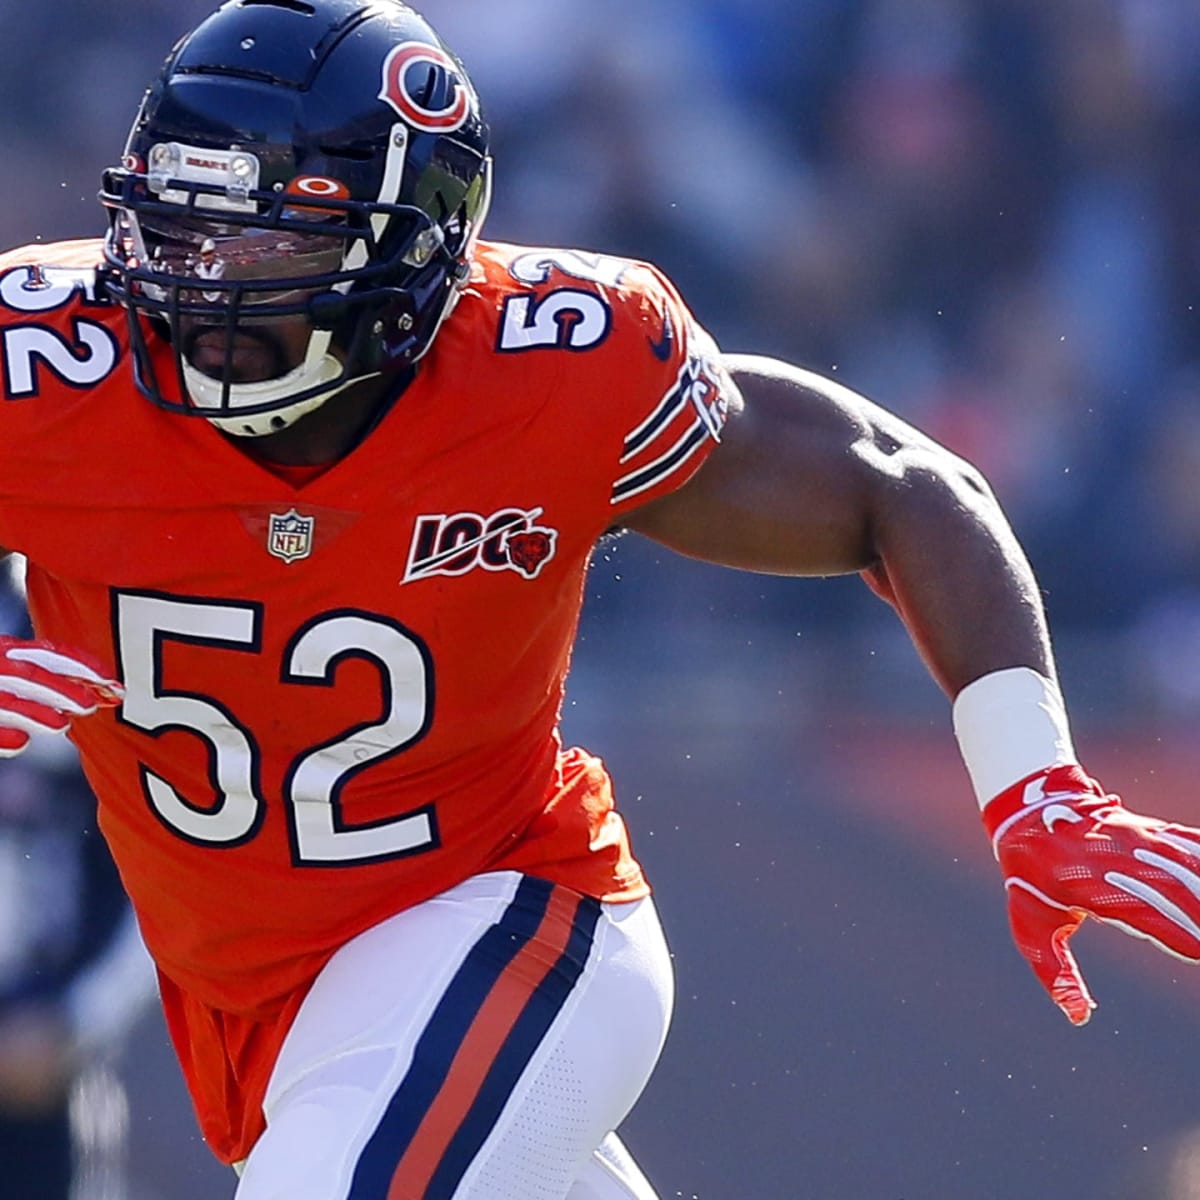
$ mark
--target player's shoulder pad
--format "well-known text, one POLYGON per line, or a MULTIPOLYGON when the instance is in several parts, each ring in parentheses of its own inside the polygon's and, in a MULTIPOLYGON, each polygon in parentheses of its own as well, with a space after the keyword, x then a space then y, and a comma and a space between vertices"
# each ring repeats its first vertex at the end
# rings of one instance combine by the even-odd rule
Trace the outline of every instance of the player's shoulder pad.
POLYGON ((678 355, 680 336, 692 319, 676 290, 658 269, 643 261, 576 248, 538 247, 482 241, 476 249, 470 287, 489 300, 487 309, 500 315, 495 349, 503 353, 520 353, 531 350, 587 351, 624 344, 630 350, 635 342, 666 364, 678 355))
MULTIPOLYGON (((0 256, 0 401, 25 401, 37 398, 74 399, 110 378, 121 358, 127 323, 123 308, 108 301, 99 282, 98 269, 102 261, 101 243, 96 239, 26 246, 0 256)), ((0 404, 0 409, 10 415, 27 410, 27 405, 0 404)))
POLYGON ((0 321, 27 320, 32 313, 44 320, 57 311, 79 304, 108 307, 98 283, 98 269, 102 260, 102 244, 99 239, 92 238, 49 243, 35 243, 0 253, 0 321))
POLYGON ((579 248, 523 245, 512 243, 479 241, 474 255, 475 273, 472 279, 485 280, 510 290, 551 288, 582 284, 597 290, 619 290, 626 286, 632 273, 645 265, 631 259, 579 248))

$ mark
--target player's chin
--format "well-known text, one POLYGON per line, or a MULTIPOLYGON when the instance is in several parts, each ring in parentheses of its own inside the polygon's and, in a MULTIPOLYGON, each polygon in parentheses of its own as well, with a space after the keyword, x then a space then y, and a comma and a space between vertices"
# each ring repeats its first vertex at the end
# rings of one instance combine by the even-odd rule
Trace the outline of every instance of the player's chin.
POLYGON ((253 383, 277 378, 287 373, 295 364, 290 363, 283 341, 270 329, 239 330, 231 335, 225 328, 198 326, 184 332, 183 357, 194 369, 213 379, 232 384, 253 383))

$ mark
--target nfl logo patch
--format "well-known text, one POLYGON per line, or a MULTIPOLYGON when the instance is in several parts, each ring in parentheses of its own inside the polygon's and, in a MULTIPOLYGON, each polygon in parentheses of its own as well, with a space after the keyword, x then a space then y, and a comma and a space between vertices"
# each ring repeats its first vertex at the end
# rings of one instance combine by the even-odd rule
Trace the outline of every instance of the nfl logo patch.
POLYGON ((283 514, 271 514, 269 518, 267 547, 270 554, 289 563, 308 557, 312 549, 315 518, 300 515, 294 508, 283 514))

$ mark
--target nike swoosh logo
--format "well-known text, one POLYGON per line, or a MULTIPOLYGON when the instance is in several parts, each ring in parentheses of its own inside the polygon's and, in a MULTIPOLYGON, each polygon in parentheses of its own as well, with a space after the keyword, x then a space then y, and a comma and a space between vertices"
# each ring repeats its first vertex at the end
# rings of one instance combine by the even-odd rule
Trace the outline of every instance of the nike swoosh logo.
POLYGON ((1047 833, 1053 833, 1055 824, 1064 821, 1072 824, 1081 822, 1085 818, 1065 805, 1051 803, 1045 806, 1041 811, 1040 815, 1047 833))
POLYGON ((661 337, 658 341, 649 341, 651 351, 659 361, 666 362, 670 360, 672 354, 674 338, 674 333, 669 312, 664 312, 663 329, 661 337))

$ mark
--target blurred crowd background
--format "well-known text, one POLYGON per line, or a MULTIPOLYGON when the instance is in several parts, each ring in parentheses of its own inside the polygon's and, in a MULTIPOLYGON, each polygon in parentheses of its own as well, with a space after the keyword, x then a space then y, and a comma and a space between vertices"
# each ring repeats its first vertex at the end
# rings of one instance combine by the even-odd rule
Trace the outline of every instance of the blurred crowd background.
MULTIPOLYGON (((588 5, 545 0, 431 0, 424 8, 471 70, 494 128, 498 197, 487 232, 495 238, 602 249, 652 259, 667 269, 726 348, 778 354, 847 381, 972 458, 988 473, 1035 558, 1061 635, 1102 634, 1111 639, 1102 703, 1135 692, 1146 705, 1190 717, 1200 708, 1200 670, 1182 679, 1180 643, 1200 627, 1200 403, 1200 219, 1200 8, 1187 0, 620 0, 588 5)), ((76 0, 26 7, 10 0, 0 95, 11 119, 0 134, 9 172, 0 229, 5 244, 97 232, 96 173, 117 154, 134 105, 168 45, 212 6, 209 0, 128 0, 100 7, 76 0)), ((885 618, 854 590, 800 600, 806 616, 838 630, 885 618)), ((792 620, 796 593, 769 587, 754 616, 792 620)), ((743 583, 713 584, 741 595, 743 583)))
MULTIPOLYGON (((726 349, 778 354, 862 390, 974 460, 993 481, 1045 586, 1080 742, 1137 804, 1197 821, 1195 735, 1200 699, 1200 4, 1186 0, 428 0, 423 9, 470 69, 494 129, 497 191, 490 237, 604 250, 657 261, 726 349)), ((1153 961, 1096 941, 1092 952, 1122 1027, 1071 1035, 1020 973, 937 693, 890 612, 854 580, 799 584, 688 565, 627 537, 598 553, 566 729, 613 761, 681 959, 681 1010, 675 1038, 631 1137, 667 1196, 912 1200, 918 1197, 1200 1198, 1192 1127, 1200 1121, 1200 1091, 1189 1067, 1200 989, 1153 961), (897 1023, 914 1061, 876 1061, 879 1031, 897 1023), (971 995, 952 1022, 944 1011, 960 985, 971 995), (696 874, 707 871, 706 908, 697 910, 696 874), (721 962, 737 963, 740 993, 721 962)), ((212 7, 208 0, 64 0, 36 5, 0 0, 4 245, 96 234, 104 223, 94 199, 100 169, 117 158, 135 104, 170 43, 212 7)), ((187 1156, 187 1117, 172 1119, 170 1065, 152 1021, 129 1061, 137 1187, 177 1200, 222 1194, 223 1178, 187 1156), (137 1126, 138 1094, 153 1124, 137 1126)))

